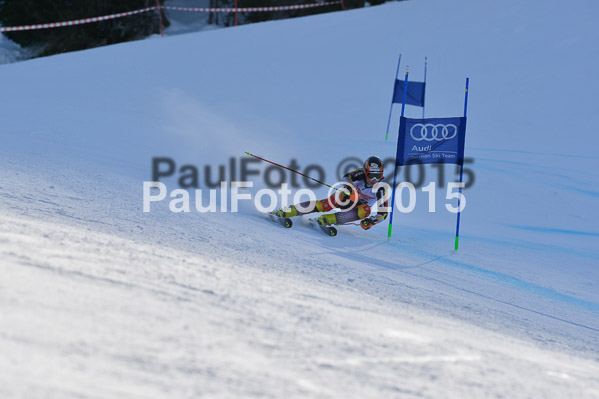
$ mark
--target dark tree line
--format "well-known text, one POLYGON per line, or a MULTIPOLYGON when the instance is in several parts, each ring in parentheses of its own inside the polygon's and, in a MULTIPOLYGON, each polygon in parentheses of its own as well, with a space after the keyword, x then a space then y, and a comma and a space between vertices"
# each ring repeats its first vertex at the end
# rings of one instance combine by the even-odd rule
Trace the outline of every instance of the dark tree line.
MULTIPOLYGON (((17 32, 4 32, 9 38, 23 47, 38 47, 42 56, 96 47, 116 43, 140 39, 159 32, 159 21, 156 11, 150 11, 145 13, 109 20, 74 26, 17 32)), ((0 23, 4 26, 12 26, 29 25, 74 20, 107 15, 155 6, 156 0, 0 0, 0 23)), ((168 20, 163 13, 163 23, 168 27, 168 20)), ((161 4, 165 1, 160 0, 161 4)))
MULTIPOLYGON (((4 33, 9 38, 23 47, 37 49, 38 56, 43 56, 141 39, 155 33, 159 33, 159 21, 156 11, 143 13, 115 19, 67 27, 4 33)), ((156 6, 156 0, 0 0, 0 24, 7 26, 31 25, 74 20, 113 14, 156 6)), ((340 10, 340 5, 335 5, 285 11, 270 12, 238 13, 238 24, 243 24, 311 15, 340 10)), ((331 0, 238 0, 238 7, 242 8, 305 4, 324 2, 331 0)), ((234 13, 209 13, 208 23, 223 26, 232 26, 234 22, 234 13)), ((234 0, 210 0, 210 8, 234 8, 234 0)), ((345 9, 365 7, 365 0, 345 0, 345 9)), ((369 4, 374 5, 381 4, 387 0, 370 0, 369 4)), ((165 27, 170 24, 163 10, 162 19, 165 27)), ((162 5, 165 0, 159 0, 162 5)))
MULTIPOLYGON (((268 12, 238 13, 238 23, 242 24, 282 19, 306 16, 335 11, 339 11, 341 6, 337 3, 336 5, 326 6, 295 10, 268 12)), ((332 0, 238 0, 238 8, 268 7, 317 3, 332 1, 332 0)), ((210 13, 208 23, 225 26, 232 26, 234 23, 234 13, 210 13)), ((234 7, 234 0, 210 0, 210 8, 230 8, 234 7)), ((345 9, 358 8, 365 7, 366 0, 344 0, 345 9)), ((373 0, 368 2, 372 5, 383 4, 386 0, 373 0)))

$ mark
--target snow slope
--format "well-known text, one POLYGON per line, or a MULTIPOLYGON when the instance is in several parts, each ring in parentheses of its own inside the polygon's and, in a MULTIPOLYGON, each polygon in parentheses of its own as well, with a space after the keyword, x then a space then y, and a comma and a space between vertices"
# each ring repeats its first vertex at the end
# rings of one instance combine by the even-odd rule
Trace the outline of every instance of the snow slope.
MULTIPOLYGON (((0 391, 4 397, 275 397, 500 396, 593 397, 599 395, 598 359, 599 305, 598 157, 594 150, 598 114, 593 96, 599 87, 596 75, 599 6, 590 1, 532 1, 416 0, 351 11, 143 41, 1 66, 0 247, 2 274, 0 281, 0 391), (388 243, 384 226, 365 232, 349 225, 333 240, 300 223, 288 231, 268 222, 247 204, 240 213, 172 214, 164 202, 142 213, 142 181, 151 179, 151 157, 168 155, 181 164, 217 167, 249 150, 285 164, 295 157, 302 166, 320 163, 333 183, 337 163, 347 156, 394 155, 394 144, 383 139, 398 51, 414 80, 423 79, 422 58, 429 56, 427 116, 462 115, 464 76, 471 78, 466 154, 474 159, 475 183, 467 190, 460 251, 452 251, 455 216, 445 211, 444 188, 437 189, 437 213, 427 213, 427 197, 419 191, 416 212, 395 215, 394 238, 388 243)), ((436 180, 437 168, 426 168, 427 181, 436 180)), ((446 166, 445 180, 456 177, 454 167, 446 166)), ((408 116, 420 116, 420 109, 407 108, 408 116)), ((177 188, 176 179, 166 179, 170 189, 177 188)))

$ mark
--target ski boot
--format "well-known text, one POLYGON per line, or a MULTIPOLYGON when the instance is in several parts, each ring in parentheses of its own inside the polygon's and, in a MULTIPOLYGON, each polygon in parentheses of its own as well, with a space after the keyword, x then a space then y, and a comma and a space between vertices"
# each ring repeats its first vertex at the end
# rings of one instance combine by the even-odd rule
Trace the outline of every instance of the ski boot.
POLYGON ((281 218, 288 218, 293 217, 298 215, 298 213, 294 205, 290 207, 284 208, 272 212, 270 213, 281 218))
POLYGON ((320 226, 325 227, 323 226, 337 225, 337 217, 336 213, 332 213, 334 214, 326 214, 314 219, 320 226))
POLYGON ((290 217, 296 216, 299 214, 293 205, 289 208, 283 208, 279 210, 271 212, 270 216, 272 220, 277 222, 283 226, 289 229, 293 225, 292 221, 290 217))
POLYGON ((319 217, 311 220, 316 224, 324 233, 330 236, 337 236, 337 229, 333 226, 338 224, 337 219, 336 213, 331 214, 323 215, 319 217))

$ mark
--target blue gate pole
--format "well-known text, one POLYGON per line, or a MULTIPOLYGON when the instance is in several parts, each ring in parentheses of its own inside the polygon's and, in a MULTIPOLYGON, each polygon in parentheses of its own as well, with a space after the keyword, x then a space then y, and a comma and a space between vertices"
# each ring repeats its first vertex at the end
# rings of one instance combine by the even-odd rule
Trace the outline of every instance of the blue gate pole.
MULTIPOLYGON (((424 76, 424 89, 426 92, 426 86, 427 68, 427 57, 425 57, 424 76)), ((423 120, 425 117, 425 101, 423 104, 422 117, 423 120)), ((426 96, 424 96, 424 99, 426 99, 426 96)))
MULTIPOLYGON (((391 206, 390 219, 388 229, 388 241, 390 241, 392 233, 392 228, 393 214, 395 202, 396 184, 396 178, 398 169, 397 160, 397 149, 396 151, 396 155, 393 181, 392 192, 391 206)), ((403 119, 404 113, 406 100, 407 96, 408 74, 408 70, 406 69, 404 85, 404 90, 402 102, 402 107, 401 116, 403 119)), ((399 147, 400 142, 399 133, 398 129, 398 135, 397 146, 399 147)))
POLYGON ((394 96, 395 94, 395 85, 397 80, 400 67, 401 57, 401 53, 400 53, 396 72, 395 79, 393 83, 394 86, 390 108, 388 122, 387 126, 386 133, 385 141, 387 141, 388 137, 390 122, 392 114, 394 96))
MULTIPOLYGON (((459 235, 460 217, 461 213, 460 209, 460 205, 462 194, 462 188, 460 185, 459 189, 458 204, 457 223, 456 227, 455 248, 454 248, 457 252, 459 243, 459 235)), ((469 84, 469 77, 466 80, 465 96, 464 113, 464 117, 468 116, 467 115, 468 90, 469 84)), ((463 159, 460 168, 460 183, 464 182, 463 181, 463 159)))

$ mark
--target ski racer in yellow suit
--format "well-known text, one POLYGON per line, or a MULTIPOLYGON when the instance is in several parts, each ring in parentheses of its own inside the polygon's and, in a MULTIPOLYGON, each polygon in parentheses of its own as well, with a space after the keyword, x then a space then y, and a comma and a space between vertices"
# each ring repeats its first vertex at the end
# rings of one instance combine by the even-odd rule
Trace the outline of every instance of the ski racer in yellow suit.
POLYGON ((377 202, 384 198, 383 206, 387 208, 388 204, 385 185, 376 185, 384 180, 384 165, 380 158, 371 155, 364 163, 363 168, 355 170, 344 175, 342 180, 345 184, 330 197, 313 202, 307 201, 273 212, 278 217, 291 217, 318 212, 329 212, 338 208, 340 212, 327 213, 315 219, 321 226, 349 224, 360 219, 360 226, 364 229, 368 229, 387 218, 387 211, 379 209, 376 215, 371 215, 371 209, 377 202))

